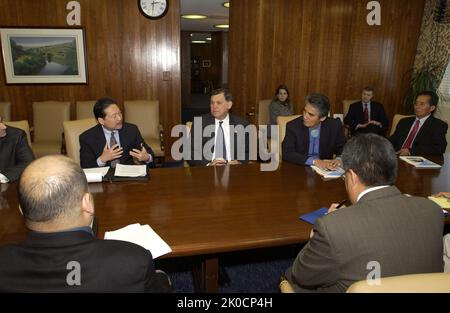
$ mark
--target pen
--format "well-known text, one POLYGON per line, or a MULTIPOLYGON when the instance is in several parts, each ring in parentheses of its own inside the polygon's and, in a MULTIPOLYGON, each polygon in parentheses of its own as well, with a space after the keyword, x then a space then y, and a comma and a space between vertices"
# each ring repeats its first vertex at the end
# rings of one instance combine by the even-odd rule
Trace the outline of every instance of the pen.
POLYGON ((338 204, 336 208, 336 209, 339 208, 347 202, 347 199, 345 199, 340 202, 338 204))

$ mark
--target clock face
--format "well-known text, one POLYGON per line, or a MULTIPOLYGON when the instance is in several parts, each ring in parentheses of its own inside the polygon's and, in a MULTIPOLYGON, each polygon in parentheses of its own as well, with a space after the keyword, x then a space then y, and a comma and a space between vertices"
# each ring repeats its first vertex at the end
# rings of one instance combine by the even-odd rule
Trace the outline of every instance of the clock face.
POLYGON ((168 9, 168 0, 138 0, 138 3, 140 11, 147 17, 151 19, 156 19, 161 17, 165 15, 168 9))

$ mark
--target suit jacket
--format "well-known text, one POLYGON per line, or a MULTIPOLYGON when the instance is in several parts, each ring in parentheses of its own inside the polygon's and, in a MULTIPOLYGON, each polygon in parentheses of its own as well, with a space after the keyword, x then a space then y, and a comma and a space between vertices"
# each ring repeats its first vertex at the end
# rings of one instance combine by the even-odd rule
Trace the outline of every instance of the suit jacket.
MULTIPOLYGON (((309 149, 309 128, 304 125, 303 118, 302 116, 287 123, 286 128, 286 134, 282 144, 282 157, 284 161, 302 165, 307 161, 309 149)), ((334 155, 340 155, 346 142, 342 127, 340 120, 331 118, 327 118, 321 125, 319 148, 319 159, 332 159, 334 155)))
MULTIPOLYGON (((344 124, 351 126, 351 132, 354 133, 357 125, 363 123, 364 120, 363 105, 361 100, 350 105, 349 110, 347 114, 344 119, 344 124)), ((389 122, 384 110, 384 108, 382 104, 375 102, 371 102, 370 109, 370 119, 382 123, 381 132, 383 134, 385 134, 389 126, 389 122)))
MULTIPOLYGON (((430 116, 422 126, 417 134, 410 151, 411 155, 441 155, 445 152, 447 144, 446 140, 446 136, 448 125, 440 119, 430 116)), ((393 145, 396 151, 400 150, 407 137, 416 117, 408 117, 400 120, 393 135, 389 139, 393 145)))
MULTIPOLYGON (((98 167, 97 159, 103 152, 106 143, 106 139, 101 124, 98 124, 81 134, 79 138, 80 144, 80 164, 82 168, 91 168, 98 167)), ((141 144, 143 144, 148 153, 154 158, 154 154, 152 150, 145 142, 137 126, 129 123, 123 123, 122 127, 119 131, 120 144, 123 149, 123 153, 120 159, 120 164, 134 165, 133 158, 129 153, 133 149, 141 149, 141 144)), ((107 162, 108 167, 111 162, 107 162)))
POLYGON ((14 181, 18 179, 26 166, 34 160, 34 155, 28 144, 26 135, 23 130, 13 127, 8 126, 6 132, 7 132, 6 136, 0 139, 0 173, 7 177, 10 181, 14 181))
POLYGON ((85 230, 51 233, 42 233, 30 232, 25 241, 19 244, 0 247, 0 292, 162 292, 170 290, 170 285, 167 279, 163 281, 155 272, 152 256, 150 252, 141 247, 131 243, 113 240, 99 240, 85 230), (77 267, 68 266, 69 261, 77 261, 80 266, 80 285, 68 286, 67 278, 75 279, 70 273, 77 267))
POLYGON ((344 292, 353 282, 366 279, 372 269, 370 262, 377 261, 379 266, 381 277, 418 273, 443 272, 443 242, 442 238, 444 221, 442 209, 433 202, 425 198, 404 196, 394 185, 367 193, 355 204, 349 207, 340 209, 317 220, 314 226, 314 236, 299 253, 292 267, 288 269, 286 275, 297 292, 344 292))
MULTIPOLYGON (((212 154, 214 151, 214 144, 212 147, 210 156, 203 155, 203 148, 209 140, 214 140, 215 134, 213 131, 211 136, 203 136, 203 132, 206 127, 210 125, 215 125, 215 118, 209 113, 201 116, 202 125, 201 130, 196 124, 194 118, 190 134, 190 140, 191 160, 187 160, 190 166, 207 165, 211 160, 212 154), (200 137, 202 138, 201 143, 202 141, 201 147, 195 145, 196 138, 200 137), (201 155, 202 159, 200 160, 194 160, 194 155, 201 155), (198 132, 201 131, 201 134, 198 132)), ((237 160, 243 163, 248 163, 249 159, 249 142, 250 138, 247 132, 243 138, 244 142, 243 143, 237 132, 230 133, 230 139, 233 143, 233 148, 231 154, 233 160, 237 160), (245 155, 238 155, 242 151, 245 155)), ((230 126, 235 126, 242 125, 244 128, 249 125, 248 121, 235 115, 229 114, 229 122, 230 126)), ((232 131, 230 127, 230 132, 232 131)))

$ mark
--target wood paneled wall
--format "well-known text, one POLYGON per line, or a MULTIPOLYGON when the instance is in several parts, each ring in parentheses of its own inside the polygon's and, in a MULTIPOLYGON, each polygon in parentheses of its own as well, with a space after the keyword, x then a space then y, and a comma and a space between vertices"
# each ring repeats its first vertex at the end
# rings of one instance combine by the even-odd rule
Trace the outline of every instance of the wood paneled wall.
POLYGON ((331 112, 342 112, 342 99, 359 99, 363 86, 372 85, 376 88, 374 99, 383 103, 389 116, 402 111, 402 100, 407 88, 414 60, 424 7, 424 0, 411 1, 407 0, 380 0, 381 8, 381 26, 369 26, 366 21, 366 17, 369 12, 365 7, 369 1, 357 0, 248 0, 231 2, 230 19, 229 85, 234 97, 234 113, 243 115, 254 110, 258 100, 272 98, 277 85, 281 83, 287 84, 297 113, 301 112, 304 105, 304 97, 310 92, 323 92, 330 98, 331 112))
MULTIPOLYGON (((146 99, 158 99, 160 104, 160 120, 165 130, 165 142, 168 143, 172 126, 181 122, 181 88, 180 65, 180 0, 171 0, 169 10, 166 16, 158 20, 146 19, 139 11, 136 0, 79 0, 81 7, 81 26, 85 28, 85 33, 88 68, 88 85, 6 85, 3 73, 3 65, 0 65, 0 101, 10 101, 12 105, 12 118, 16 120, 27 119, 32 123, 32 101, 61 100, 72 101, 97 99, 104 96, 114 97, 122 106, 123 100, 146 99), (163 71, 170 71, 170 80, 163 80, 163 71)), ((0 26, 67 26, 66 17, 69 11, 65 9, 68 0, 0 0, 0 26)))

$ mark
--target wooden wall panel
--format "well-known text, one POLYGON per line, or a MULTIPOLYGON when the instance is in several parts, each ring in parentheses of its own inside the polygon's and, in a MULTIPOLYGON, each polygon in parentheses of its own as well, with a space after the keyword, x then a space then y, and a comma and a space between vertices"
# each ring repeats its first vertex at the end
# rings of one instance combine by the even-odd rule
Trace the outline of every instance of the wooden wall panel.
POLYGON ((381 26, 369 26, 366 22, 368 1, 354 0, 281 0, 277 1, 263 0, 251 0, 247 1, 233 1, 230 11, 230 35, 229 83, 231 91, 235 97, 234 112, 241 115, 254 112, 257 101, 261 99, 272 98, 276 86, 281 83, 287 84, 297 113, 301 111, 304 105, 304 97, 310 92, 323 92, 330 98, 332 112, 342 112, 342 99, 356 99, 360 97, 361 89, 367 85, 373 85, 376 89, 375 99, 384 103, 389 116, 402 111, 402 99, 407 87, 410 71, 413 65, 424 7, 424 0, 411 1, 405 0, 380 0, 381 8, 381 26))
MULTIPOLYGON (((160 103, 160 120, 165 130, 165 142, 170 143, 169 137, 172 126, 181 123, 181 87, 180 64, 180 0, 171 0, 169 10, 166 16, 158 20, 146 19, 138 10, 137 1, 125 0, 79 0, 81 7, 81 26, 85 28, 89 83, 85 85, 6 85, 3 73, 3 64, 0 65, 0 101, 10 101, 12 105, 12 118, 16 120, 25 119, 32 121, 32 112, 31 105, 33 101, 54 100, 62 100, 71 101, 96 99, 105 96, 112 96, 122 105, 124 100, 143 99, 158 99, 160 103), (163 71, 170 72, 170 80, 163 80, 163 71)), ((67 27, 66 18, 68 12, 66 8, 67 0, 0 0, 0 26, 38 26, 67 27)))

